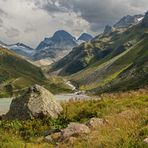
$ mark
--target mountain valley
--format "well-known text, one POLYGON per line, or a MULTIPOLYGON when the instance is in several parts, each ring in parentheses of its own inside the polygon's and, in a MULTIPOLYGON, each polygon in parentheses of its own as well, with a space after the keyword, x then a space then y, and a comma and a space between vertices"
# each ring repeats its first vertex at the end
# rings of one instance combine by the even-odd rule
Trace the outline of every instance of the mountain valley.
MULTIPOLYGON (((11 14, 16 20, 18 18, 13 16, 20 15, 18 20, 21 27, 25 26, 22 30, 19 28, 9 28, 2 26, 7 24, 7 20, 14 19, 2 10, 0 5, 0 32, 5 29, 6 37, 1 33, 0 38, 7 42, 6 36, 16 42, 13 44, 6 44, 0 40, 0 148, 62 148, 143 148, 147 148, 148 142, 148 43, 148 11, 144 14, 138 14, 143 2, 140 2, 140 7, 138 7, 139 3, 130 2, 125 13, 123 8, 127 4, 124 4, 119 1, 114 5, 115 13, 112 7, 114 1, 108 4, 107 1, 85 1, 48 1, 48 0, 43 3, 43 1, 21 1, 25 5, 20 12, 18 4, 11 14), (31 37, 33 41, 27 43, 32 43, 35 49, 25 44, 31 37), (47 32, 52 33, 54 27, 57 31, 48 37, 47 32), (22 35, 24 43, 18 41, 22 35), (31 8, 33 15, 31 19, 32 15, 27 8, 31 8), (116 8, 119 2, 121 9, 116 8), (58 30, 57 24, 63 29, 58 30), (27 18, 27 23, 21 24, 27 18), (35 47, 33 43, 37 43, 39 38, 39 42, 35 47), (34 21, 31 26, 30 19, 34 21), (122 14, 126 15, 123 17, 119 16, 122 14), (93 10, 90 8, 93 3, 93 10), (110 6, 113 11, 109 11, 110 6), (96 12, 95 8, 100 9, 96 12), (24 14, 26 17, 20 17, 24 14), (102 25, 105 29, 102 31, 102 25), (136 4, 131 7, 132 3, 136 4), (48 22, 47 26, 43 25, 48 22), (43 36, 44 40, 40 41, 43 36), (105 7, 101 4, 105 3, 105 7), (1 20, 5 17, 5 21, 1 20), (81 6, 85 7, 80 9, 81 6), (53 22, 50 22, 52 18, 53 22), (36 27, 39 27, 37 31, 36 27), (130 14, 126 13, 133 12, 130 14)), ((2 2, 7 4, 7 1, 2 2)))

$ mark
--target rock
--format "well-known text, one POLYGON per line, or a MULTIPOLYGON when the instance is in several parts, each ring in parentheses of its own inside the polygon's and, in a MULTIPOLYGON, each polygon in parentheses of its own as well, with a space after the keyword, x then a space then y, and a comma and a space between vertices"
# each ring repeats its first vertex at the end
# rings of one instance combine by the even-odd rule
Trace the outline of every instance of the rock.
POLYGON ((49 91, 42 87, 38 85, 33 85, 35 86, 30 87, 25 94, 13 100, 10 106, 10 110, 9 111, 4 117, 4 119, 21 119, 23 120, 37 118, 50 117, 57 118, 58 116, 61 112, 63 110, 60 104, 56 102, 55 98, 49 91))
POLYGON ((91 128, 95 128, 99 126, 101 126, 107 123, 108 122, 104 119, 100 118, 91 118, 86 124, 87 126, 91 128))
POLYGON ((50 135, 49 135, 45 137, 44 140, 44 141, 49 143, 53 143, 53 140, 50 135))
POLYGON ((147 145, 148 144, 148 137, 144 139, 144 141, 147 145))
POLYGON ((61 140, 65 140, 70 138, 71 137, 72 137, 84 134, 89 134, 90 132, 89 126, 88 128, 85 124, 75 123, 70 123, 67 128, 66 128, 62 130, 61 131, 62 135, 61 140))
POLYGON ((112 27, 108 25, 106 25, 104 30, 103 34, 106 35, 110 34, 113 30, 113 27, 112 27))
POLYGON ((69 143, 73 145, 77 139, 76 137, 70 137, 68 141, 69 143))
POLYGON ((50 135, 54 142, 55 140, 56 142, 59 141, 60 137, 61 139, 61 132, 58 132, 50 135))
POLYGON ((85 124, 75 123, 70 123, 67 128, 61 130, 57 132, 53 133, 53 129, 51 132, 47 132, 50 134, 48 135, 46 135, 44 139, 44 141, 54 144, 56 144, 63 141, 67 141, 71 143, 71 144, 75 142, 74 141, 78 138, 74 137, 77 136, 88 134, 90 133, 90 131, 89 126, 88 128, 85 124))
POLYGON ((61 132, 56 132, 58 133, 54 133, 45 137, 44 140, 46 142, 56 144, 59 140, 61 137, 61 132))

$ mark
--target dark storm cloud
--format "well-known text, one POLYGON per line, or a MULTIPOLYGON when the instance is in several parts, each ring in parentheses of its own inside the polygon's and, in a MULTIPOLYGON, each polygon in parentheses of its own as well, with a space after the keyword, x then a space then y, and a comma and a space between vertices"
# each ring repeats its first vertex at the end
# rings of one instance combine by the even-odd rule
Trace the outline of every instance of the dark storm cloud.
POLYGON ((12 28, 7 28, 5 34, 6 32, 7 37, 11 38, 14 37, 12 38, 17 37, 18 37, 20 32, 17 28, 11 27, 12 28))
POLYGON ((49 14, 59 12, 67 12, 72 11, 78 14, 89 23, 92 30, 94 31, 98 31, 102 29, 105 25, 110 24, 112 25, 114 23, 118 20, 125 15, 132 14, 143 13, 145 12, 148 5, 148 0, 139 0, 141 1, 135 0, 44 0, 36 0, 36 6, 41 7, 39 8, 43 9, 49 13, 49 14))
POLYGON ((71 5, 72 10, 77 13, 80 13, 83 19, 87 20, 90 24, 92 30, 95 31, 102 29, 105 25, 114 23, 118 20, 125 15, 132 14, 140 13, 146 11, 144 6, 148 6, 148 2, 147 0, 137 1, 135 3, 135 0, 92 0, 88 1, 84 0, 59 0, 59 3, 63 6, 71 5))
POLYGON ((66 5, 61 6, 60 4, 59 6, 59 1, 57 0, 43 0, 45 1, 39 0, 35 0, 34 4, 39 8, 47 11, 49 14, 54 13, 62 12, 66 12, 69 10, 64 6, 66 5))

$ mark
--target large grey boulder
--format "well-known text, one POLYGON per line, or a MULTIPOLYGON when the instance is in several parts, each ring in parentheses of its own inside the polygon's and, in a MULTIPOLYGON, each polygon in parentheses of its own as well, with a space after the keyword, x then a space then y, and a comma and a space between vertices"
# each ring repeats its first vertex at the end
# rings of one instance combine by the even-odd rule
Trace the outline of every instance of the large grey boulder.
POLYGON ((56 102, 55 97, 49 91, 42 87, 38 85, 33 85, 35 86, 30 87, 25 94, 13 100, 11 104, 9 112, 4 116, 4 119, 21 119, 25 120, 26 119, 30 119, 42 117, 50 117, 57 118, 58 116, 61 112, 63 110, 60 104, 56 102))

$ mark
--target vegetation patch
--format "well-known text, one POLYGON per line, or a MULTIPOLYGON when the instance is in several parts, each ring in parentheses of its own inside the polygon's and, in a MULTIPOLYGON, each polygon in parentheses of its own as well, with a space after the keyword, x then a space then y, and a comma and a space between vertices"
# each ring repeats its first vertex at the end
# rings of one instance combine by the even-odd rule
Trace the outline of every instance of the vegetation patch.
POLYGON ((82 137, 78 135, 72 145, 70 141, 59 143, 59 147, 69 147, 70 144, 74 147, 95 147, 112 148, 116 147, 120 148, 133 147, 147 147, 143 140, 148 136, 148 120, 147 116, 148 112, 147 108, 148 106, 148 101, 147 88, 135 91, 131 91, 123 93, 102 94, 96 99, 94 101, 92 96, 92 100, 71 100, 68 102, 61 102, 64 110, 58 119, 44 118, 22 121, 14 120, 16 121, 0 121, 0 145, 3 147, 17 147, 21 146, 32 147, 54 147, 55 145, 48 143, 44 142, 44 132, 53 129, 57 129, 57 130, 65 128, 71 122, 79 122, 83 123, 87 122, 90 118, 95 117, 106 119, 108 124, 106 124, 99 128, 94 129, 89 135, 82 137))

